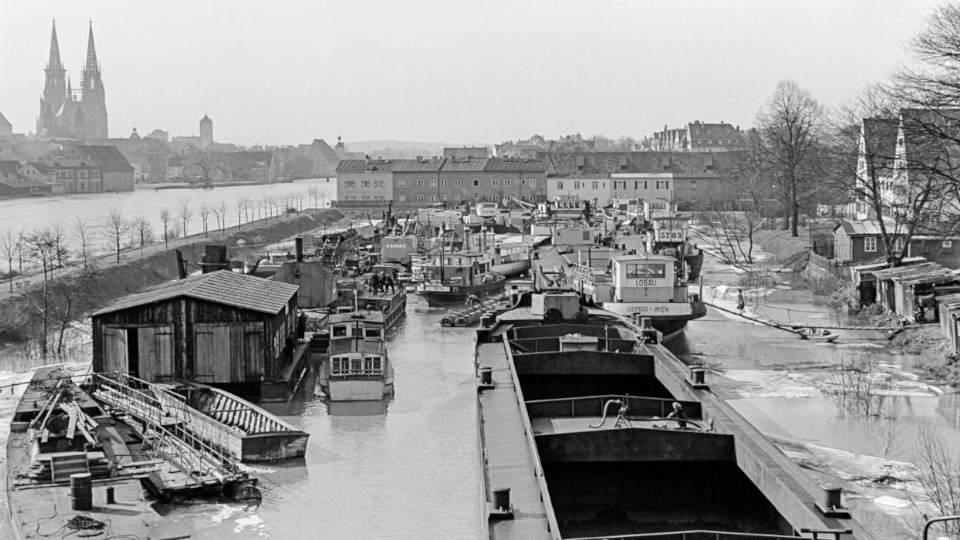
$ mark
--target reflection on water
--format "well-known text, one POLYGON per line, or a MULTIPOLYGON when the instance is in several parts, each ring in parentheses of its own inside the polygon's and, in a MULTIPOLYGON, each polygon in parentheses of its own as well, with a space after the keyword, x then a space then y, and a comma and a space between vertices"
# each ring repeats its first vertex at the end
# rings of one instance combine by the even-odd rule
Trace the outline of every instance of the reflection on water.
MULTIPOLYGON (((474 538, 479 535, 479 509, 477 441, 473 355, 474 333, 471 329, 443 328, 438 324, 444 310, 429 310, 412 296, 406 319, 388 334, 387 343, 395 369, 395 395, 392 400, 365 404, 331 404, 313 395, 313 373, 304 381, 295 399, 288 403, 267 404, 263 407, 310 434, 307 453, 303 460, 281 463, 250 464, 249 469, 259 478, 263 499, 259 506, 229 503, 169 507, 165 523, 190 527, 193 538, 372 538, 381 539, 474 538)), ((16 400, 4 393, 0 395, 0 434, 9 430, 9 417, 16 400)), ((4 528, 0 523, 0 538, 9 537, 4 528)))

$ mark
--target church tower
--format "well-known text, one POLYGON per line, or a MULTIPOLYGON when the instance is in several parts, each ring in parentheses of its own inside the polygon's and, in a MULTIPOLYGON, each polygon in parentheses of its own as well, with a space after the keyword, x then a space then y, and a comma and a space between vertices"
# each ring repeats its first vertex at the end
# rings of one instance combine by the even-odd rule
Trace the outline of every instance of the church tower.
POLYGON ((85 130, 85 138, 100 139, 108 139, 108 120, 105 99, 105 92, 102 80, 101 67, 97 59, 91 21, 89 31, 86 62, 82 77, 82 108, 84 112, 85 130))
POLYGON ((48 63, 45 69, 46 79, 43 94, 40 105, 40 113, 37 123, 37 131, 38 135, 44 128, 51 128, 57 124, 56 116, 65 102, 68 98, 66 86, 66 72, 61 61, 55 23, 54 19, 52 29, 51 42, 48 63))
POLYGON ((209 145, 213 142, 213 121, 205 114, 203 118, 200 121, 200 147, 203 148, 209 145))

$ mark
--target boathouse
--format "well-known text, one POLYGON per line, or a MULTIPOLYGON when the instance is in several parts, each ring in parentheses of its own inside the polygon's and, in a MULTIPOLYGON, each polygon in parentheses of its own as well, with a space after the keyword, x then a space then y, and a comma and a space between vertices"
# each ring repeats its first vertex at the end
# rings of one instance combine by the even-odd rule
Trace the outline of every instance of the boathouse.
POLYGON ((877 286, 877 301, 885 308, 896 313, 903 319, 910 322, 936 322, 938 318, 935 297, 957 292, 957 274, 937 263, 929 262, 915 265, 873 271, 877 286))
POLYGON ((260 384, 279 377, 291 359, 291 346, 297 335, 297 286, 228 271, 217 271, 159 285, 143 292, 124 297, 92 315, 93 345, 93 371, 100 373, 127 372, 149 382, 182 379, 220 385, 260 384))

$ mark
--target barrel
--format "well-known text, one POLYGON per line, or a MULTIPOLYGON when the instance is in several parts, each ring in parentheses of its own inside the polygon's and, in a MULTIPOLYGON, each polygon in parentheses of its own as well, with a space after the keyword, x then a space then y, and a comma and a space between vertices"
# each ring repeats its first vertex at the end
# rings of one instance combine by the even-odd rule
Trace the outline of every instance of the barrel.
POLYGON ((493 498, 493 507, 500 510, 510 510, 510 488, 492 488, 493 498))
POLYGON ((71 495, 72 503, 72 509, 76 511, 87 511, 92 510, 93 506, 92 501, 92 477, 90 473, 75 473, 70 476, 71 495))

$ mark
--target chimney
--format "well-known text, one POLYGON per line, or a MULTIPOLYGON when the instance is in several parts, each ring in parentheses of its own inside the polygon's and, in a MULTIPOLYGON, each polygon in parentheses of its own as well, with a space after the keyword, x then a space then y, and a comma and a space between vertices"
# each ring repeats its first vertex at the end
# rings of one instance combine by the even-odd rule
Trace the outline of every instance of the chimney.
POLYGON ((303 237, 295 237, 295 244, 296 262, 303 262, 304 259, 303 254, 303 237))

